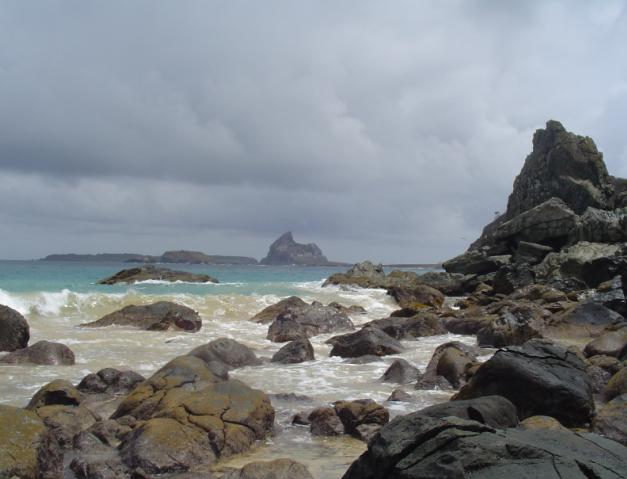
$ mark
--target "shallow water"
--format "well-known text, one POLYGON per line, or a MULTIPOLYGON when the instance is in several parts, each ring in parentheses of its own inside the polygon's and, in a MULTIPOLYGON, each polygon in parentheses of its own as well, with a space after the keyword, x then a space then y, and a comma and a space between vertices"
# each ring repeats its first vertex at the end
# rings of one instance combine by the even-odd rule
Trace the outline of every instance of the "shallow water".
MULTIPOLYGON (((226 277, 231 280, 222 285, 153 284, 107 287, 95 285, 96 280, 129 265, 70 265, 26 264, 27 271, 19 275, 20 265, 12 264, 0 272, 0 304, 7 304, 23 313, 31 326, 31 344, 39 340, 57 341, 69 345, 76 355, 76 366, 0 365, 0 403, 24 406, 39 387, 54 379, 63 378, 76 383, 87 374, 105 367, 134 370, 148 376, 174 357, 219 337, 230 337, 250 346, 261 358, 270 358, 282 345, 265 340, 268 326, 251 323, 249 318, 265 307, 289 295, 295 294, 307 301, 338 302, 347 306, 360 305, 366 308, 368 314, 351 316, 356 325, 387 316, 398 306, 381 290, 322 288, 323 279, 335 270, 322 268, 219 268, 223 271, 199 267, 185 269, 208 272, 222 279, 226 277), (141 331, 117 327, 95 329, 78 327, 81 323, 88 322, 129 304, 147 304, 159 300, 168 300, 184 304, 198 311, 203 321, 203 329, 195 333, 141 331)), ((365 448, 365 444, 350 438, 312 438, 306 427, 290 425, 290 418, 294 413, 338 400, 370 398, 383 403, 397 385, 379 382, 379 378, 396 357, 403 357, 423 370, 437 345, 454 339, 474 344, 474 337, 444 335, 403 342, 407 350, 399 356, 389 356, 368 364, 350 364, 337 357, 329 358, 330 346, 324 343, 332 334, 311 338, 317 361, 293 365, 264 364, 232 371, 231 376, 270 394, 293 393, 309 396, 310 402, 273 400, 277 415, 277 433, 250 452, 223 462, 220 466, 240 466, 252 460, 266 460, 279 457, 290 457, 307 464, 316 478, 339 478, 349 465, 365 448)), ((406 413, 447 399, 450 393, 435 391, 415 391, 409 385, 405 389, 416 397, 416 403, 385 403, 392 415, 406 413)))

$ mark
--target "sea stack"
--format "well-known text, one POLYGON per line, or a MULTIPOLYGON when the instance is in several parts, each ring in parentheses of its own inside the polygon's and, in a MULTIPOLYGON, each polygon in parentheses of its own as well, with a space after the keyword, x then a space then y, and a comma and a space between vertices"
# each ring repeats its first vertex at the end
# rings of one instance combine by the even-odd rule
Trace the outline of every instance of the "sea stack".
POLYGON ((329 265, 330 263, 319 247, 315 243, 305 244, 296 243, 291 232, 286 232, 271 244, 267 256, 261 260, 261 264, 270 265, 297 265, 320 266, 329 265))

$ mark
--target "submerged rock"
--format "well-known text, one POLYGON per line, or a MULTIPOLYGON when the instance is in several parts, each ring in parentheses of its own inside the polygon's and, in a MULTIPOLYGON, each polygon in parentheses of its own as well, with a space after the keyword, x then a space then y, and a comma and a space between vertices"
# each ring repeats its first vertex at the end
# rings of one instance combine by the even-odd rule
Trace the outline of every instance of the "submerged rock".
POLYGON ((372 262, 367 261, 353 265, 346 273, 336 273, 332 275, 324 282, 323 287, 331 285, 352 285, 367 288, 382 288, 386 287, 388 283, 386 275, 381 264, 375 266, 372 262))
POLYGON ((415 339, 420 337, 446 334, 446 330, 443 325, 439 317, 432 313, 425 311, 417 312, 413 310, 401 310, 394 313, 388 318, 371 321, 364 326, 372 327, 380 329, 392 337, 398 340, 409 339, 415 339))
POLYGON ((151 331, 160 331, 173 329, 191 332, 197 332, 202 327, 202 321, 197 312, 192 309, 182 305, 166 301, 162 301, 151 304, 138 306, 131 305, 109 314, 95 321, 82 324, 83 327, 102 327, 114 325, 123 326, 130 326, 151 331))
POLYGON ((591 381, 587 374, 584 362, 573 352, 544 340, 532 340, 519 347, 514 346, 500 350, 490 359, 481 365, 469 381, 453 399, 469 399, 491 395, 503 396, 516 405, 521 419, 536 415, 545 415, 554 417, 567 427, 578 427, 590 423, 594 410, 591 381))
POLYGON ((273 362, 287 364, 292 364, 315 360, 314 350, 312 345, 308 339, 304 338, 303 339, 295 340, 287 344, 274 354, 271 360, 273 362))
POLYGON ((0 305, 0 351, 13 351, 27 347, 30 337, 30 328, 25 318, 18 312, 8 306, 0 305))
POLYGON ((218 283, 218 280, 206 274, 198 274, 182 271, 177 271, 167 268, 152 266, 142 266, 139 267, 121 270, 112 276, 98 281, 98 284, 109 285, 120 283, 133 283, 150 280, 174 282, 179 281, 183 282, 202 283, 218 283))
POLYGON ((251 321, 263 324, 268 324, 276 320, 279 315, 289 313, 308 307, 310 305, 297 296, 291 296, 267 307, 251 318, 251 321))
POLYGON ((354 358, 366 355, 382 356, 401 353, 403 349, 402 345, 398 341, 379 329, 371 327, 366 327, 357 332, 333 337, 327 341, 333 346, 329 356, 352 357, 354 358))
POLYGON ((247 366, 256 366, 261 364, 261 361, 250 348, 230 338, 218 338, 204 345, 198 346, 187 355, 201 358, 216 377, 227 378, 229 370, 247 366))
POLYGON ((297 309, 290 313, 281 314, 273 321, 268 330, 267 339, 276 342, 286 342, 298 339, 309 338, 321 334, 355 329, 353 323, 346 313, 331 306, 326 306, 315 302, 305 308, 297 309))
POLYGON ((45 341, 40 341, 25 348, 10 353, 0 359, 0 363, 15 364, 25 364, 27 363, 41 365, 71 365, 75 364, 75 359, 74 354, 69 347, 60 343, 45 341))
POLYGON ((145 380, 143 376, 133 371, 121 371, 111 368, 104 368, 97 372, 89 374, 82 379, 76 388, 81 392, 94 394, 105 393, 115 394, 124 393, 129 393, 136 385, 145 380))
POLYGON ((295 242, 291 232, 286 232, 271 244, 269 251, 266 257, 261 260, 261 264, 272 265, 299 265, 322 266, 330 264, 328 260, 317 245, 312 243, 308 244, 302 244, 295 242))
POLYGON ((385 372, 380 379, 381 381, 402 384, 408 384, 417 381, 421 374, 419 369, 413 366, 406 360, 401 358, 395 360, 385 372))

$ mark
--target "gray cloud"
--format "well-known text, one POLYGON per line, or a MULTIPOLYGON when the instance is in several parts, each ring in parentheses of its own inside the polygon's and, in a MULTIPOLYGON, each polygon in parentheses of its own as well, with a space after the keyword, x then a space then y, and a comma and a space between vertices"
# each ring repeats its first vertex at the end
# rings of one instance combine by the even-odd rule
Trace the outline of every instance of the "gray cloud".
POLYGON ((571 131, 592 136, 604 152, 610 173, 627 176, 627 145, 622 128, 627 118, 627 65, 622 50, 627 41, 627 7, 624 1, 446 1, 382 3, 373 1, 163 2, 152 1, 87 3, 73 0, 32 2, 4 1, 0 16, 0 198, 2 214, 0 257, 32 257, 56 251, 160 251, 168 247, 197 248, 207 252, 264 255, 269 240, 289 228, 303 241, 317 241, 330 258, 353 260, 369 257, 386 261, 436 261, 461 251, 505 203, 514 178, 531 146, 531 134, 549 118, 560 119, 571 131))

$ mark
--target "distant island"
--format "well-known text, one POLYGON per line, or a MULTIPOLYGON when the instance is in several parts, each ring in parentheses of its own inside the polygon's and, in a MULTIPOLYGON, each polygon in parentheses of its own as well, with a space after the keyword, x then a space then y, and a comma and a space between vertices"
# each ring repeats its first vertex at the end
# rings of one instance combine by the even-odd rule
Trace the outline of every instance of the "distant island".
POLYGON ((231 265, 254 265, 259 263, 255 258, 242 256, 208 255, 202 252, 182 250, 168 251, 159 256, 148 255, 133 253, 124 253, 118 254, 112 253, 90 254, 51 254, 42 259, 42 261, 86 261, 109 262, 148 263, 163 263, 196 264, 231 265))
POLYGON ((314 243, 304 244, 298 243, 294 240, 292 232, 286 232, 270 245, 269 251, 266 257, 262 259, 260 263, 266 265, 293 265, 316 266, 346 266, 347 263, 329 261, 318 246, 314 243))

